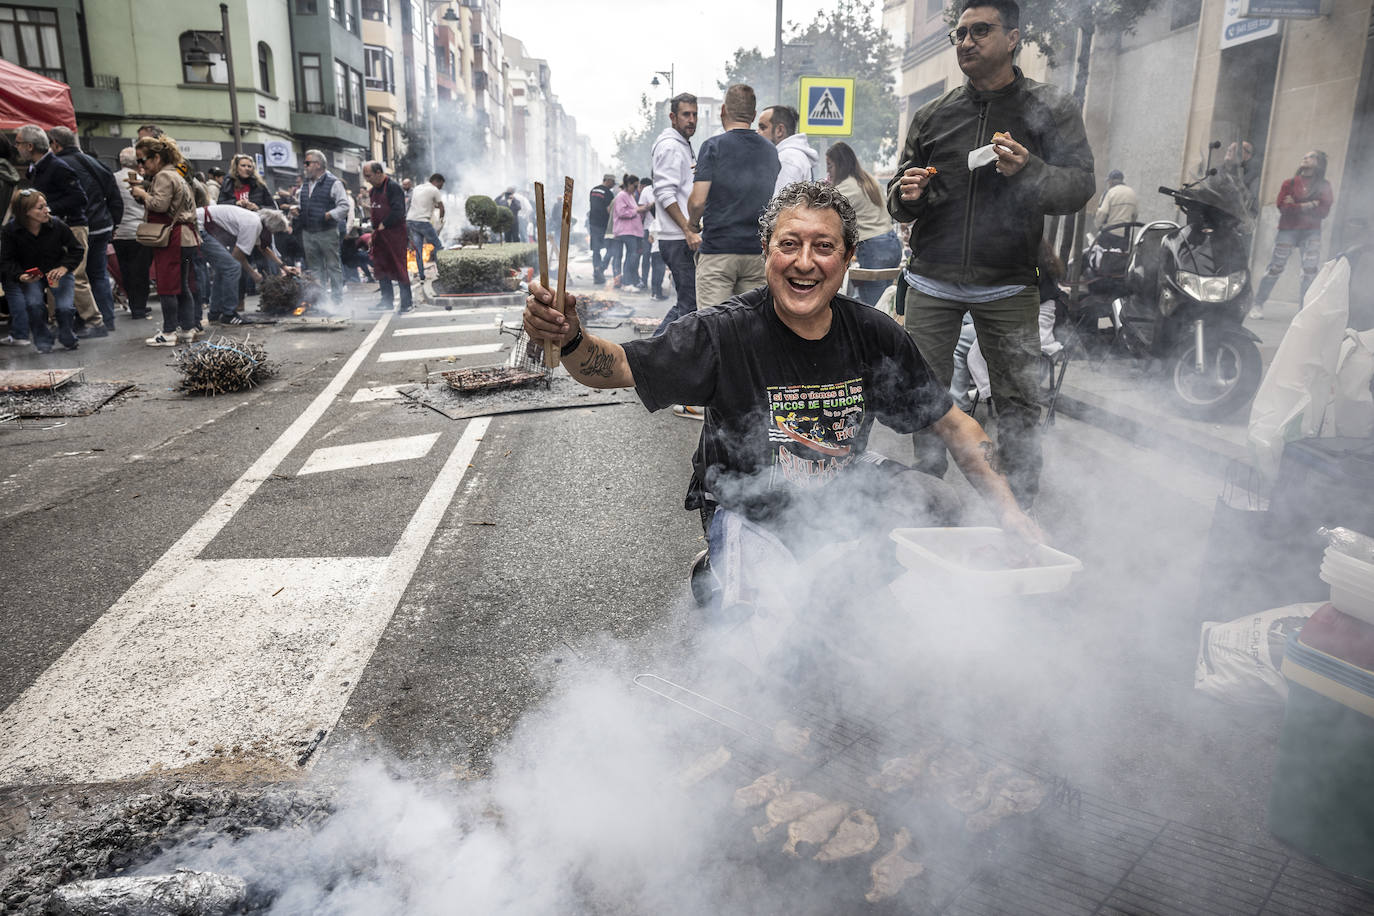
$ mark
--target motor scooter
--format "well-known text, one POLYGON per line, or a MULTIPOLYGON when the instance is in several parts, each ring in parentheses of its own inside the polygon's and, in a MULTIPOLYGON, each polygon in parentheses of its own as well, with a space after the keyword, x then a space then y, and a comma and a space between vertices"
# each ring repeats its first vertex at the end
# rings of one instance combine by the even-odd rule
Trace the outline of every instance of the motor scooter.
POLYGON ((1070 307, 1066 322, 1089 355, 1120 355, 1148 361, 1168 379, 1171 404, 1179 413, 1195 419, 1216 420, 1241 409, 1253 399, 1261 380, 1263 366, 1256 335, 1242 325, 1252 300, 1248 256, 1253 227, 1243 187, 1228 175, 1214 173, 1178 189, 1158 187, 1159 193, 1171 196, 1184 215, 1183 225, 1170 220, 1105 226, 1090 250, 1082 293, 1070 307), (1110 244, 1111 232, 1128 240, 1124 251, 1110 244))

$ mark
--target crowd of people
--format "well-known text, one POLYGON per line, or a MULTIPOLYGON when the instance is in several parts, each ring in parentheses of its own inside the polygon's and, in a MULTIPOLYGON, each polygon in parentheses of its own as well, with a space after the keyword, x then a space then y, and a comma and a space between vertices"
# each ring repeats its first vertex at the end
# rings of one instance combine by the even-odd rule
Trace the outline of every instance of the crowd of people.
POLYGON ((320 149, 305 150, 300 180, 272 193, 251 156, 236 153, 224 167, 194 172, 175 140, 151 123, 140 128, 136 140, 109 165, 83 151, 72 129, 31 124, 19 127, 11 137, 0 132, 0 197, 6 209, 0 224, 0 287, 11 320, 0 345, 51 352, 55 342, 70 350, 84 340, 107 337, 116 330, 117 306, 123 305, 131 322, 160 317, 160 327, 144 340, 149 347, 173 347, 200 339, 212 324, 236 326, 254 322, 244 311, 245 301, 270 274, 308 272, 338 305, 348 283, 378 283, 377 310, 393 308, 397 287, 402 310, 412 307, 408 249, 414 249, 422 283, 425 263, 442 247, 433 221, 444 219, 443 176, 436 173, 417 187, 392 179, 379 162, 364 163, 362 189, 352 195, 320 149), (160 309, 155 317, 149 303, 155 293, 160 309))

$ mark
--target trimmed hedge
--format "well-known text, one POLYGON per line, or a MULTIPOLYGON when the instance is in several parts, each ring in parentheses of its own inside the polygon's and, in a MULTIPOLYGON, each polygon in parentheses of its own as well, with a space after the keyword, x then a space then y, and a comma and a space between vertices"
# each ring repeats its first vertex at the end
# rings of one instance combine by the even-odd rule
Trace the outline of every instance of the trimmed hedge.
POLYGON ((466 248, 440 251, 437 256, 437 277, 434 283, 435 292, 439 294, 482 293, 506 292, 518 287, 518 281, 512 280, 512 272, 537 265, 537 245, 529 243, 504 243, 488 245, 481 248, 466 248))

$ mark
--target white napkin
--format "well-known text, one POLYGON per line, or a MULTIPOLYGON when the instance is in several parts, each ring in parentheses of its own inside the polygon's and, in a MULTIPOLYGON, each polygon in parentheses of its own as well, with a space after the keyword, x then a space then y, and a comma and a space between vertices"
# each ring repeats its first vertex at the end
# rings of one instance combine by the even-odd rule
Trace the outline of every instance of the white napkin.
POLYGON ((967 164, 970 171, 983 166, 997 161, 998 156, 995 150, 996 144, 989 144, 973 150, 968 153, 967 164))

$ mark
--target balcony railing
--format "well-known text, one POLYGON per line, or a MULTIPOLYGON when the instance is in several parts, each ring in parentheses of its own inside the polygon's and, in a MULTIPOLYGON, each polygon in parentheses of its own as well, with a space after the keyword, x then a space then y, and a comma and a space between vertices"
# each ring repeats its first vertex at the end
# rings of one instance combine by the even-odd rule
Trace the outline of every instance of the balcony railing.
POLYGON ((32 72, 62 82, 66 82, 65 72, 60 68, 50 68, 26 67, 32 72))
POLYGON ((365 78, 366 89, 384 92, 395 94, 395 85, 394 80, 389 80, 385 78, 369 77, 365 78))
POLYGON ((365 112, 354 112, 351 117, 351 122, 354 126, 361 127, 367 127, 367 118, 365 112))
POLYGON ((94 88, 120 91, 120 76, 108 74, 96 73, 92 75, 92 85, 94 88))
POLYGON ((336 108, 333 104, 322 101, 310 101, 297 99, 294 106, 294 110, 298 113, 307 114, 318 114, 330 116, 334 116, 336 108))

